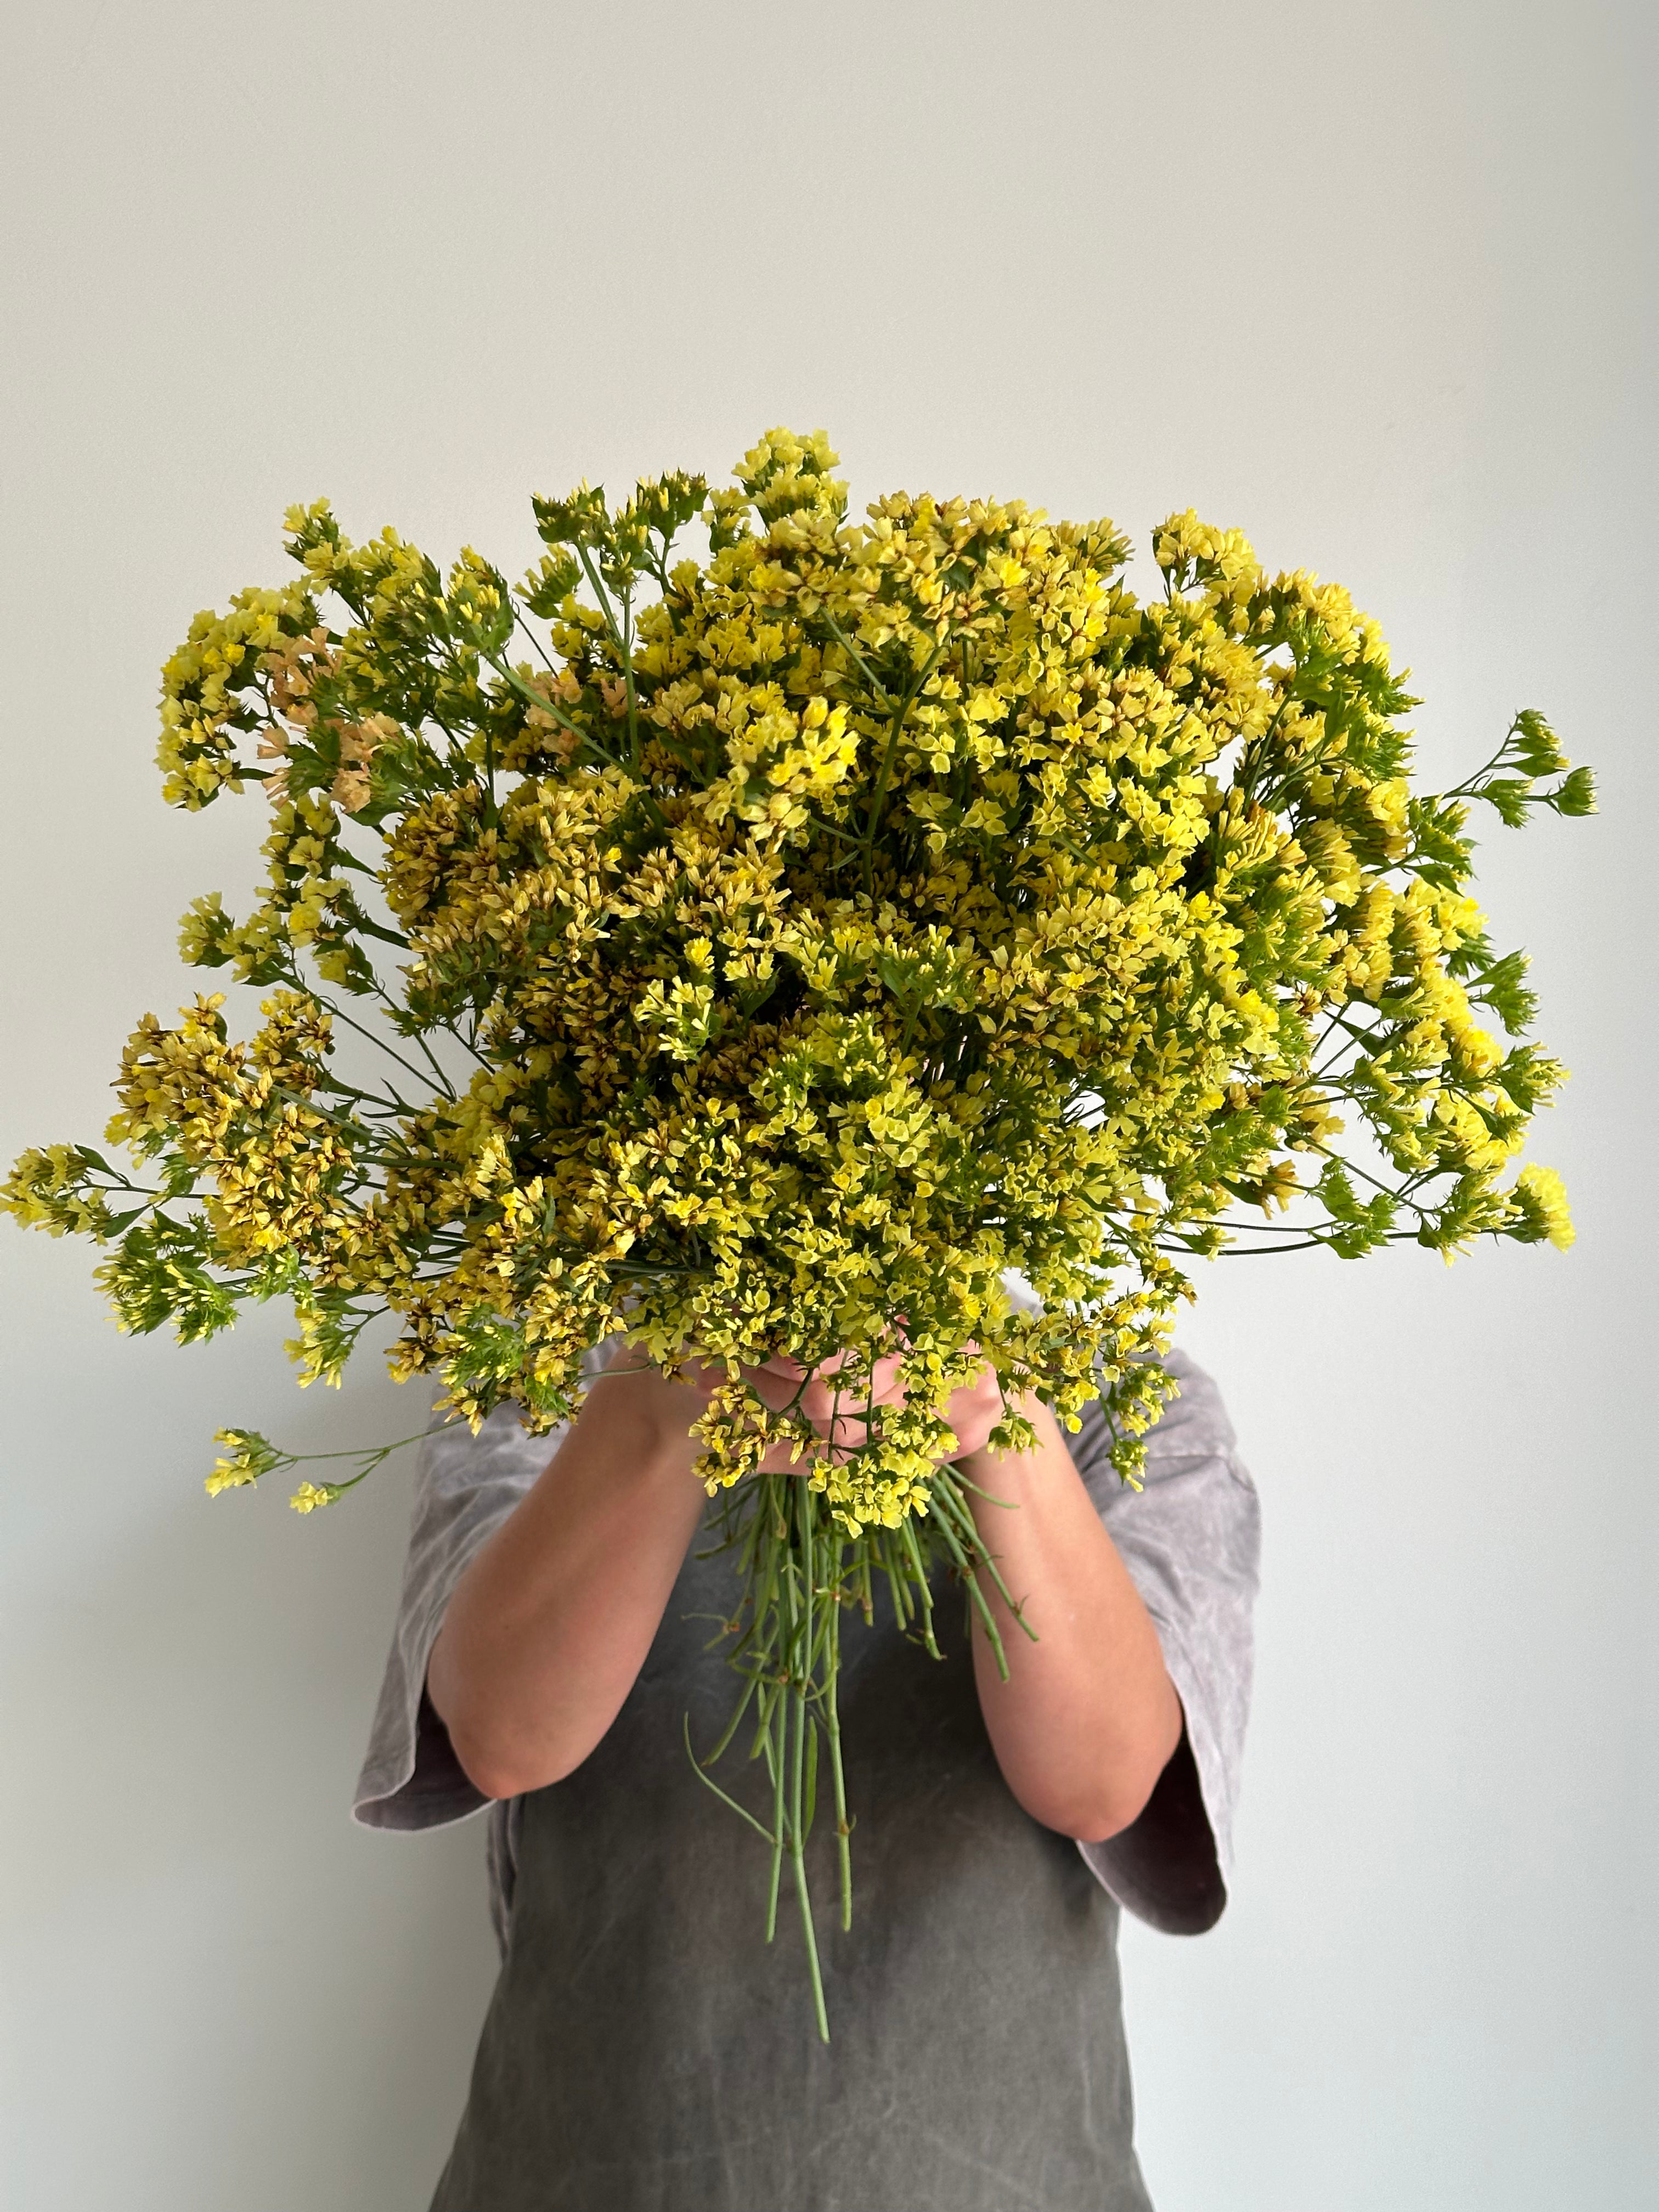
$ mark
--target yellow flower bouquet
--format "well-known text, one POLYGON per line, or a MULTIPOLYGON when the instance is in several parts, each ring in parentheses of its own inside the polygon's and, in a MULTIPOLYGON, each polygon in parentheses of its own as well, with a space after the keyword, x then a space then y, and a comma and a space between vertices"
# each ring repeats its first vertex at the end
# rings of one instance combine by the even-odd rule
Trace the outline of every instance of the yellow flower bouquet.
MULTIPOLYGON (((980 1582, 994 1574, 945 1448, 947 1401, 988 1362, 1012 1406, 1033 1393, 1066 1421, 1103 1390, 1127 1480, 1168 1382, 1156 1358, 1194 1256, 1323 1245, 1350 1257, 1407 1237, 1450 1256, 1480 1236, 1571 1241, 1559 1181, 1512 1159, 1563 1070, 1520 1036, 1533 1012, 1522 955, 1497 956, 1471 896, 1468 810, 1588 811, 1592 791, 1538 714, 1520 714, 1487 766, 1450 792, 1414 791, 1403 691, 1376 629, 1337 586, 1261 571, 1243 538, 1176 514, 1153 535, 1163 596, 1137 599, 1111 525, 1054 523, 1022 505, 891 494, 853 524, 826 440, 767 434, 724 490, 679 473, 642 483, 617 513, 594 489, 534 503, 545 556, 519 588, 469 549, 447 574, 392 532, 353 545, 322 502, 288 516, 294 579, 199 617, 164 672, 161 760, 169 801, 191 811, 260 783, 270 803, 269 890, 246 921, 198 899, 182 927, 185 960, 269 989, 252 1040, 235 1040, 215 994, 132 1036, 107 1139, 135 1158, 131 1175, 78 1144, 26 1153, 3 1188, 17 1218, 109 1246, 100 1275, 125 1328, 210 1336, 250 1300, 292 1299, 301 1378, 334 1381, 374 1316, 398 1316, 393 1373, 441 1377, 443 1409, 475 1425, 506 1398, 538 1432, 574 1411, 585 1352, 617 1334, 672 1373, 691 1358, 717 1369, 698 1462, 746 1576, 732 1650, 765 1789, 773 1905, 789 1869, 813 1956, 804 1855, 823 1750, 851 1903, 835 1683, 843 1612, 890 1601, 925 1644, 941 1565, 995 1636, 980 1582), (763 1404, 744 1369, 831 1360, 866 1440, 830 1458, 799 1408, 763 1404), (338 1030, 380 1050, 386 1079, 345 1077, 338 1030), (877 1406, 872 1376, 902 1346, 907 1395, 877 1406), (1012 1269, 1038 1294, 1033 1311, 1002 1287, 1012 1269)), ((212 1492, 298 1462, 252 1431, 228 1429, 212 1492)), ((339 1481, 302 1481, 293 1503, 308 1512, 362 1477, 339 1481)), ((1030 1424, 1011 1411, 993 1445, 1029 1444, 1030 1424)))

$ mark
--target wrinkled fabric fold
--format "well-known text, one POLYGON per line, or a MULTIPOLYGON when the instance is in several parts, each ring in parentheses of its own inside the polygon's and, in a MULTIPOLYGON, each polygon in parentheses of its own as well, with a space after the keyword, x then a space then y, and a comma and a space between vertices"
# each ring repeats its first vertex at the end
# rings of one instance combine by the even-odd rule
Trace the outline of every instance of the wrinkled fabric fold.
MULTIPOLYGON (((1259 1540, 1257 1499, 1212 1382, 1177 1351, 1166 1362, 1180 1391, 1150 1433, 1142 1487, 1127 1487, 1109 1463, 1113 1431, 1098 1401, 1068 1441, 1076 1465, 1153 1620, 1186 1721, 1181 1742, 1139 1821, 1109 1842, 1075 1844, 1030 1820, 1002 1783, 978 1710, 961 1594, 938 1588, 942 1662, 931 1661, 878 1605, 874 1625, 846 1622, 841 1705, 854 1843, 855 1904, 851 1929, 839 1928, 833 1833, 822 1809, 810 1862, 833 2041, 817 2037, 801 1936, 787 1880, 775 1943, 763 1942, 769 1853, 696 1778, 684 1747, 719 1737, 739 1686, 711 1635, 737 1601, 733 1556, 690 1552, 644 1668, 615 1724, 583 1766, 558 1785, 491 1808, 488 1875, 503 1967, 480 2042, 465 2111, 432 2212, 1149 2212, 1136 2159, 1115 1948, 1120 1905, 1160 1929, 1195 1934, 1223 1911, 1247 1705, 1259 1540)), ((412 1832, 483 1809, 424 1691, 430 1649, 459 1576, 547 1466, 560 1437, 531 1437, 505 1406, 474 1437, 463 1427, 430 1435, 422 1449, 403 1597, 355 1810, 365 1824, 412 1832)), ((767 1817, 766 1792, 738 1735, 718 1778, 767 1817)))
MULTIPOLYGON (((787 1874, 774 1945, 763 1942, 769 1852, 697 1778, 683 1744, 712 1745, 732 1706, 736 1680, 708 1637, 737 1595, 732 1558, 692 1552, 635 1688, 597 1751, 566 1781, 521 1799, 507 1959, 482 2036, 465 2112, 434 2212, 1148 2212, 1136 2159, 1116 1959, 1117 1908, 1069 1843, 1024 1814, 1003 1784, 980 1717, 961 1595, 942 1583, 935 1595, 943 1661, 932 1662, 879 1611, 874 1627, 848 1626, 841 1700, 854 1836, 852 1929, 839 1928, 832 1818, 821 1798, 810 1868, 833 2040, 817 2039, 799 1922, 787 1874)), ((739 1736, 717 1771, 722 1784, 764 1816, 768 1792, 739 1736)))
MULTIPOLYGON (((1224 1906, 1234 1810, 1251 1682, 1252 1613, 1258 1577, 1260 1508, 1219 1395, 1209 1376, 1177 1349, 1165 1362, 1181 1389, 1150 1434, 1142 1491, 1124 1486, 1109 1462, 1113 1433, 1099 1403, 1090 1406, 1068 1447, 1152 1617, 1185 1714, 1190 1771, 1172 1771, 1140 1823, 1109 1844, 1081 1846, 1089 1869, 1127 1911, 1168 1933, 1195 1933, 1212 1924, 1224 1906)), ((485 1809, 423 1694, 428 1659, 450 1595, 465 1567, 545 1468, 560 1437, 530 1437, 510 1405, 497 1409, 475 1438, 464 1426, 435 1432, 422 1445, 402 1601, 353 1810, 362 1824, 407 1832, 444 1824, 485 1809)), ((492 1917, 503 1942, 515 1880, 518 1812, 492 1807, 489 1871, 492 1917)), ((681 1756, 678 1732, 664 1755, 681 1756)))

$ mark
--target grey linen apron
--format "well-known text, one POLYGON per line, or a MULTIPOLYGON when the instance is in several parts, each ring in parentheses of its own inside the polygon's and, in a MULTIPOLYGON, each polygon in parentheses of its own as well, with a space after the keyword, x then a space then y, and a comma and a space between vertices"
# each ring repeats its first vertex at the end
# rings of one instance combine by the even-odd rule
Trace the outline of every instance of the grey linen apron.
MULTIPOLYGON (((691 1771, 683 1729, 704 1750, 721 1734, 739 1683, 711 1638, 736 1600, 731 1555, 698 1558, 702 1538, 684 1567, 643 1671, 608 1735, 574 1775, 522 1800, 510 1941, 476 2061, 469 2100, 432 2212, 1151 2212, 1135 2157, 1115 1946, 1118 1911, 1071 1843, 1029 1819, 1002 1783, 979 1714, 960 1593, 938 1591, 939 1662, 900 1635, 882 1594, 873 1627, 846 1619, 841 1710, 854 1832, 854 1927, 840 1930, 827 1779, 809 1856, 832 2041, 817 2038, 796 1908, 786 1871, 775 1944, 763 1942, 769 1851, 691 1771)), ((765 1790, 741 1732, 715 1771, 723 1786, 763 1814, 765 1790)))

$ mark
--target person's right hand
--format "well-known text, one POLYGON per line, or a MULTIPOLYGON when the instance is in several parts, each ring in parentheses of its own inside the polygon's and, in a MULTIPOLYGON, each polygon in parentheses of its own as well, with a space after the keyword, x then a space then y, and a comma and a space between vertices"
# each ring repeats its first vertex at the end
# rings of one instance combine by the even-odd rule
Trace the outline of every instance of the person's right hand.
MULTIPOLYGON (((843 1352, 808 1370, 782 1355, 740 1370, 754 1394, 775 1412, 792 1406, 810 1422, 818 1443, 815 1450, 783 1440, 770 1446, 760 1463, 760 1471, 805 1473, 818 1457, 842 1462, 862 1448, 867 1438, 869 1411, 880 1406, 903 1406, 908 1397, 902 1352, 880 1357, 867 1382, 841 1382, 848 1356, 843 1352)), ((952 1394, 945 1415, 953 1432, 951 1444, 939 1455, 941 1464, 981 1449, 1004 1413, 1004 1402, 994 1370, 987 1364, 972 1382, 952 1394)), ((702 1406, 724 1376, 724 1367, 690 1358, 683 1368, 686 1386, 696 1393, 702 1406)))

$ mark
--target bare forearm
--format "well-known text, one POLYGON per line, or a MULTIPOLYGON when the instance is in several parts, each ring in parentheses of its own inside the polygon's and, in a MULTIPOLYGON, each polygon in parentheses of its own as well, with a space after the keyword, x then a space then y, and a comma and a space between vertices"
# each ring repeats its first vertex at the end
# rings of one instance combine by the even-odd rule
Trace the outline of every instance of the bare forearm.
POLYGON ((1035 1818, 1067 1835, 1096 1840, 1117 1832, 1134 1820, 1180 1738, 1180 1704, 1165 1669, 1155 1628, 1081 1480, 1052 1414, 1031 1406, 1040 1443, 1030 1455, 973 1454, 961 1464, 973 1483, 1013 1510, 973 1497, 975 1525, 1038 1641, 1031 1641, 988 1586, 1011 1670, 1002 1681, 987 1636, 975 1632, 974 1660, 981 1708, 998 1761, 1015 1797, 1035 1818))
POLYGON ((652 1374, 601 1376, 550 1467, 459 1580, 428 1666, 428 1691, 467 1775, 486 1796, 505 1797, 561 1779, 584 1760, 610 1728, 644 1662, 706 1500, 690 1469, 698 1448, 687 1433, 697 1407, 692 1394, 652 1374))

